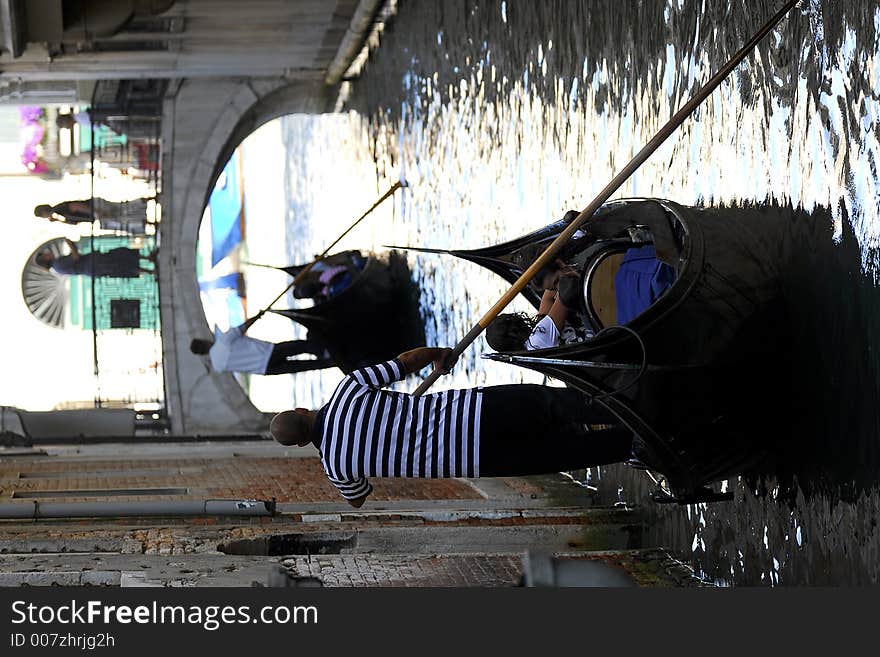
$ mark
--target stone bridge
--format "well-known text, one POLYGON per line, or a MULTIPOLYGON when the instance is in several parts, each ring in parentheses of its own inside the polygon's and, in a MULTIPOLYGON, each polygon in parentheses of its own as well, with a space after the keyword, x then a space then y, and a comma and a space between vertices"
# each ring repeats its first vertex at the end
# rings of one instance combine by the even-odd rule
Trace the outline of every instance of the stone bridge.
POLYGON ((288 24, 289 30, 273 56, 277 67, 279 52, 288 55, 282 69, 273 75, 217 76, 194 76, 172 83, 163 106, 163 169, 160 277, 163 347, 167 412, 173 434, 204 435, 266 431, 268 419, 253 406, 231 374, 212 372, 203 358, 189 353, 190 339, 210 334, 201 305, 195 267, 196 243, 199 225, 209 195, 222 168, 238 144, 265 121, 290 113, 317 113, 331 110, 340 78, 360 50, 380 8, 380 0, 347 0, 295 2, 288 16, 274 16, 279 24, 288 24))
MULTIPOLYGON (((266 417, 255 409, 231 375, 209 371, 204 359, 189 353, 190 339, 208 333, 196 279, 195 248, 201 215, 219 172, 239 142, 262 123, 288 113, 331 111, 338 85, 362 50, 369 36, 396 4, 395 0, 103 0, 82 0, 73 4, 58 0, 0 0, 0 104, 89 104, 96 81, 149 80, 159 92, 150 102, 149 116, 162 111, 162 149, 160 290, 166 406, 173 434, 204 435, 255 433, 267 429, 266 417)), ((145 114, 124 106, 119 107, 120 116, 145 114)), ((97 409, 89 417, 97 423, 103 409, 97 409)))

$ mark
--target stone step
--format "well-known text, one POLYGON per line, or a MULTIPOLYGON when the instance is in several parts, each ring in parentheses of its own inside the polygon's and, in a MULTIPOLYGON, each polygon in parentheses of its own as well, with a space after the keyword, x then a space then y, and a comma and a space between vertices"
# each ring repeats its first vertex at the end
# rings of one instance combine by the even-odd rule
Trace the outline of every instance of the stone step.
POLYGON ((582 576, 593 576, 580 565, 585 561, 594 561, 622 570, 640 586, 700 586, 687 568, 671 559, 663 550, 640 550, 566 551, 551 554, 554 577, 538 577, 535 559, 541 556, 547 564, 548 553, 511 551, 507 552, 428 554, 347 554, 301 555, 288 557, 242 556, 218 554, 150 555, 97 555, 71 554, 0 556, 0 586, 164 586, 181 587, 204 586, 313 586, 317 584, 328 586, 517 586, 530 568, 535 585, 590 585, 582 576), (578 575, 578 582, 571 581, 571 574, 578 575))
POLYGON ((217 547, 224 554, 274 556, 316 554, 380 554, 395 553, 418 554, 519 552, 537 549, 547 551, 631 549, 642 547, 642 528, 640 523, 603 523, 573 523, 502 525, 440 525, 422 526, 368 527, 283 533, 226 542, 217 547))

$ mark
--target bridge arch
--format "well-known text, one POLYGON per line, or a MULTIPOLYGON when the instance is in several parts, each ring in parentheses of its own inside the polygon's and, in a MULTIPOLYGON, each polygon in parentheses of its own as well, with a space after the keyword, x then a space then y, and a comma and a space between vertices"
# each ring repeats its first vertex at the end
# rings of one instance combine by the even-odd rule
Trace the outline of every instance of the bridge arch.
POLYGON ((269 418, 254 406, 231 374, 211 371, 205 357, 192 354, 189 349, 190 340, 211 334, 200 299, 195 266, 196 244, 200 222, 211 191, 226 162, 243 139, 269 120, 291 113, 321 113, 329 110, 334 94, 318 75, 294 80, 287 78, 259 79, 185 80, 166 98, 163 109, 163 176, 161 198, 163 215, 160 233, 159 275, 166 404, 172 432, 189 435, 216 435, 266 432, 269 418))

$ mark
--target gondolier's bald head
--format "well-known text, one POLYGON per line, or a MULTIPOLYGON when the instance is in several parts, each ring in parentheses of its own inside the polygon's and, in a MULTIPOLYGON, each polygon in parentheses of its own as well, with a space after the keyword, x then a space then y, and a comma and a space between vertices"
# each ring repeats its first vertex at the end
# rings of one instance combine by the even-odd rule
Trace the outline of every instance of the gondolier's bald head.
POLYGON ((273 418, 270 424, 270 432, 275 440, 286 446, 296 445, 303 446, 308 445, 311 441, 311 434, 315 415, 313 411, 301 408, 279 413, 273 418))

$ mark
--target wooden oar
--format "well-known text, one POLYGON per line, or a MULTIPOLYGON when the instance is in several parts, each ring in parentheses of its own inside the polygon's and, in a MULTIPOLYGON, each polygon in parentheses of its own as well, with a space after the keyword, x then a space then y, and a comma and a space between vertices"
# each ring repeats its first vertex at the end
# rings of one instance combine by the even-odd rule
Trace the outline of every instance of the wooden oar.
POLYGON ((276 269, 277 270, 283 270, 283 267, 278 267, 259 263, 255 263, 247 261, 241 261, 240 264, 247 266, 276 269))
POLYGON ((314 260, 303 268, 294 278, 290 284, 269 304, 257 314, 256 319, 265 314, 268 310, 304 277, 312 268, 316 264, 322 260, 337 243, 338 243, 367 216, 398 189, 407 186, 406 181, 402 180, 393 184, 387 192, 383 195, 366 211, 356 220, 314 260))
MULTIPOLYGON (((598 195, 557 237, 518 279, 502 297, 473 327, 453 349, 451 358, 457 359, 463 352, 524 288, 540 269, 552 260, 570 238, 629 177, 693 112, 776 25, 797 4, 798 0, 789 0, 728 63, 701 88, 688 103, 683 106, 655 136, 608 184, 598 195)), ((443 372, 434 370, 413 393, 417 397, 428 390, 443 372)))

